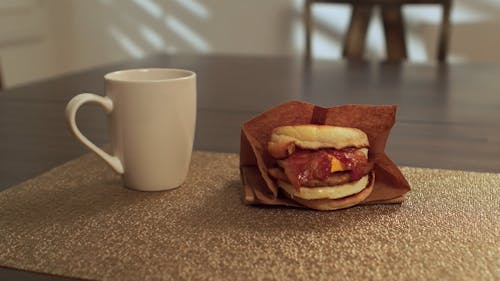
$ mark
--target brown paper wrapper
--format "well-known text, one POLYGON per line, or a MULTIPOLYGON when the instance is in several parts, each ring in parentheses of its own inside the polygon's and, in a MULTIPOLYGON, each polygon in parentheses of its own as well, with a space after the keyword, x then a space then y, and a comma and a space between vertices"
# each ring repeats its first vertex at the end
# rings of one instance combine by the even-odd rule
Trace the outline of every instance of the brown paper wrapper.
POLYGON ((275 166, 275 161, 267 151, 267 144, 270 139, 272 131, 275 127, 291 125, 316 124, 358 128, 366 133, 370 142, 369 161, 374 164, 375 180, 373 191, 361 204, 388 203, 403 203, 404 195, 410 190, 410 186, 399 169, 385 153, 385 146, 391 129, 395 122, 396 106, 349 105, 327 108, 316 106, 312 104, 296 101, 291 101, 275 107, 259 115, 243 124, 241 133, 240 156, 240 171, 243 184, 244 196, 243 200, 245 204, 281 205, 299 207, 305 207, 299 203, 288 198, 281 193, 275 182, 268 174, 268 169, 275 166))

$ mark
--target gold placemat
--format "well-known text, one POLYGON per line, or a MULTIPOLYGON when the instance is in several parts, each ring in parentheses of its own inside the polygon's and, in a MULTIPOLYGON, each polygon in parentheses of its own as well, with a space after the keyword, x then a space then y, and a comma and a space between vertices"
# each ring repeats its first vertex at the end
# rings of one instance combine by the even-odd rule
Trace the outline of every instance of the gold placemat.
POLYGON ((120 186, 120 179, 100 160, 91 154, 67 163, 44 174, 0 193, 0 265, 34 271, 81 278, 115 280, 177 279, 230 280, 248 279, 359 280, 491 280, 500 278, 499 223, 500 174, 413 168, 401 169, 412 185, 412 191, 403 205, 380 205, 356 207, 339 211, 325 212, 279 207, 255 207, 242 205, 237 154, 195 152, 187 181, 182 187, 171 191, 148 193, 129 190, 120 186))

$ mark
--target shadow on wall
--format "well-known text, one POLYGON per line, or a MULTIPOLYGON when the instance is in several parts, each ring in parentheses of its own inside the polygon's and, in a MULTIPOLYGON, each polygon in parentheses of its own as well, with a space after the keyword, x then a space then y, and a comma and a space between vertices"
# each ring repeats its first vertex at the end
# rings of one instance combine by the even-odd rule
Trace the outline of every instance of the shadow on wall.
MULTIPOLYGON (((187 53, 271 54, 301 54, 304 46, 304 33, 302 23, 303 0, 276 0, 271 3, 267 2, 206 0, 124 0, 96 0, 105 19, 107 36, 111 37, 118 48, 129 56, 140 57, 152 52, 187 53)), ((500 45, 500 37, 492 36, 500 27, 500 0, 455 0, 452 12, 452 26, 449 57, 451 61, 500 61, 500 52, 496 51, 500 45)), ((433 5, 412 5, 405 8, 409 61, 434 61, 436 52, 438 30, 441 19, 441 9, 433 5)), ((319 4, 313 9, 315 26, 313 37, 313 54, 318 58, 340 59, 343 37, 348 25, 351 9, 346 5, 319 4)), ((385 45, 382 25, 378 16, 374 16, 368 32, 366 53, 368 58, 380 58, 385 56, 385 45)))

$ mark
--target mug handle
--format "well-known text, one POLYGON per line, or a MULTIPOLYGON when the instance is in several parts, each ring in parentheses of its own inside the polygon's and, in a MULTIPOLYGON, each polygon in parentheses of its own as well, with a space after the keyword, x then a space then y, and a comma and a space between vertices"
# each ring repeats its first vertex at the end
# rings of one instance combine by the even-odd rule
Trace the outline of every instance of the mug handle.
POLYGON ((119 174, 124 174, 124 169, 122 163, 117 156, 112 156, 105 152, 90 141, 81 133, 76 124, 75 116, 78 110, 82 105, 88 102, 92 102, 96 103, 100 105, 105 109, 107 114, 110 114, 113 110, 113 103, 111 99, 107 97, 102 97, 94 94, 86 93, 82 93, 72 98, 67 105, 65 110, 66 116, 67 121, 71 130, 77 139, 103 159, 110 166, 119 174))

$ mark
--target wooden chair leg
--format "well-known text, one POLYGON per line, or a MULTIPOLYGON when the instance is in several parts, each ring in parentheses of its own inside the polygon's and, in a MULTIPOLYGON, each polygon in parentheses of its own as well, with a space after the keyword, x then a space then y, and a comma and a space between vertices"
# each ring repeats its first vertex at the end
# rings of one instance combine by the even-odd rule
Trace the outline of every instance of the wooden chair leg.
POLYGON ((384 29, 386 43, 387 59, 389 61, 399 61, 403 60, 407 58, 406 46, 405 37, 404 22, 403 18, 400 4, 390 4, 381 6, 382 17, 384 29))
POLYGON ((364 52, 366 36, 368 27, 373 9, 373 5, 367 4, 354 4, 352 7, 352 13, 350 23, 344 41, 343 53, 343 57, 352 60, 362 60, 364 52))
POLYGON ((1 59, 0 62, 0 91, 4 90, 3 89, 3 79, 2 74, 1 59))
POLYGON ((313 0, 307 0, 305 1, 304 12, 304 17, 305 39, 305 57, 307 61, 310 61, 312 56, 311 46, 312 26, 312 16, 311 18, 313 0))
POLYGON ((445 1, 445 3, 443 3, 442 18, 442 22, 438 43, 438 51, 437 60, 440 62, 445 62, 447 57, 448 47, 449 42, 450 24, 451 2, 452 1, 445 1))

